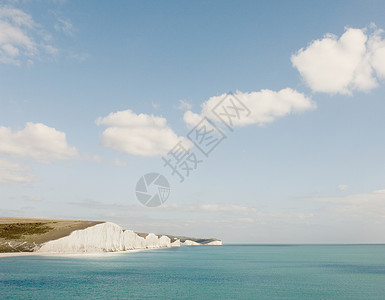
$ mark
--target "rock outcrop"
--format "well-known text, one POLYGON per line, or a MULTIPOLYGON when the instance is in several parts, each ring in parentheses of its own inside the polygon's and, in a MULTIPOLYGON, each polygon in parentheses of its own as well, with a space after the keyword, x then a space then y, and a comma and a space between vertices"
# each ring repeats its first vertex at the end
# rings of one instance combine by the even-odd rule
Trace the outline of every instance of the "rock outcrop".
POLYGON ((68 236, 55 240, 49 241, 42 245, 38 252, 63 253, 96 252, 111 252, 141 249, 168 248, 172 246, 170 237, 164 236, 159 237, 153 233, 149 233, 144 237, 130 230, 124 230, 116 224, 107 222, 80 230, 74 231, 68 236))

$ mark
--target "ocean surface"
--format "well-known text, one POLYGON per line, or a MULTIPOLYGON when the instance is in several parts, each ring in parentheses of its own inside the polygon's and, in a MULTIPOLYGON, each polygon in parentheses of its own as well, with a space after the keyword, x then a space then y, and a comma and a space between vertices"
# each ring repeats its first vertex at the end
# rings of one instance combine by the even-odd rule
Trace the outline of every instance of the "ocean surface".
POLYGON ((201 246, 151 250, 136 253, 110 254, 99 256, 76 256, 20 257, 0 258, 0 299, 7 299, 171 299, 385 299, 385 245, 226 245, 222 246, 201 246))

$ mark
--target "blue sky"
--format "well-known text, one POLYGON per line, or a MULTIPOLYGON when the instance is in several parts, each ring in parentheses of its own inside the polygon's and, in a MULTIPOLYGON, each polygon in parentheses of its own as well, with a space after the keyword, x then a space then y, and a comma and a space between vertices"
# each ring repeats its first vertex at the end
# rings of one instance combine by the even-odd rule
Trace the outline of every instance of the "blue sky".
POLYGON ((223 238, 224 242, 277 243, 361 243, 384 242, 385 208, 385 121, 384 82, 385 78, 384 3, 380 1, 349 1, 310 3, 306 1, 277 1, 273 3, 250 1, 164 1, 96 1, 92 3, 71 1, 0 1, 0 215, 8 216, 45 217, 107 220, 138 231, 223 238), (226 138, 182 184, 163 165, 161 157, 203 117, 211 117, 210 109, 230 90, 253 112, 249 118, 240 120, 226 138), (151 208, 141 205, 135 197, 135 186, 140 176, 150 172, 160 172, 169 179, 171 195, 163 206, 151 208))

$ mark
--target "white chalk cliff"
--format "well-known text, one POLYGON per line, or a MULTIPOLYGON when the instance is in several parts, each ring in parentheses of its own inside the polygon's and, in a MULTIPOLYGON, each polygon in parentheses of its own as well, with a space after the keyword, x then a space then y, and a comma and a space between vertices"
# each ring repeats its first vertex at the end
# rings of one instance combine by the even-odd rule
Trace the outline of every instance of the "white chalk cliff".
POLYGON ((209 242, 201 243, 191 240, 187 239, 185 241, 181 243, 181 245, 186 246, 204 245, 222 245, 222 241, 218 240, 213 240, 209 242))
POLYGON ((166 236, 162 236, 159 238, 155 234, 149 233, 146 238, 141 237, 131 230, 124 230, 116 224, 108 222, 89 227, 85 229, 73 231, 69 236, 47 242, 37 251, 40 252, 71 253, 88 252, 110 252, 131 250, 135 249, 158 248, 164 248, 171 247, 171 240, 166 236))
MULTIPOLYGON (((173 239, 173 243, 169 237, 164 235, 158 236, 152 233, 147 234, 146 236, 140 235, 130 230, 124 230, 117 224, 106 222, 89 227, 85 229, 73 231, 70 235, 54 240, 49 241, 43 244, 36 252, 65 253, 75 253, 98 252, 112 252, 139 249, 148 249, 161 248, 178 247, 182 244, 179 239, 173 239)), ((198 243, 187 239, 182 245, 201 245, 198 243)), ((223 243, 220 241, 216 241, 206 244, 208 245, 217 245, 223 243)))
POLYGON ((218 240, 214 241, 213 241, 206 244, 204 245, 222 245, 222 241, 218 240))
POLYGON ((190 240, 187 240, 183 242, 182 245, 189 246, 196 245, 200 245, 200 244, 194 241, 190 240))

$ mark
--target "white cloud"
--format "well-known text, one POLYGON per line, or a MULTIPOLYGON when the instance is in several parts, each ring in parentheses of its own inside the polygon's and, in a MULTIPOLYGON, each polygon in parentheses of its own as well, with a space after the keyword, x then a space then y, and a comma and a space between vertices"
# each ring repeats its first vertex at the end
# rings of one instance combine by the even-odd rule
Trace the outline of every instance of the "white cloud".
POLYGON ((105 125, 110 126, 102 132, 101 143, 103 146, 110 147, 118 151, 135 155, 148 156, 154 156, 166 154, 169 151, 177 144, 179 140, 185 140, 184 138, 178 137, 168 125, 166 118, 143 114, 136 114, 130 110, 111 113, 106 117, 97 119, 96 122, 99 125, 105 125))
POLYGON ((68 145, 66 139, 66 134, 46 125, 39 123, 27 123, 23 130, 13 131, 7 127, 0 126, 0 138, 1 142, 0 147, 0 154, 16 157, 29 157, 45 163, 55 160, 67 159, 76 157, 78 154, 76 148, 68 145))
POLYGON ((366 28, 362 29, 347 28, 340 38, 331 34, 327 34, 324 38, 311 42, 307 48, 301 49, 295 54, 290 57, 294 67, 298 70, 305 81, 313 91, 333 94, 337 93, 344 94, 350 94, 354 91, 368 91, 378 86, 377 74, 378 79, 385 78, 385 41, 381 38, 382 30, 376 29, 368 34, 366 28))
POLYGON ((342 184, 338 186, 338 189, 342 191, 349 189, 351 187, 348 185, 342 184))
MULTIPOLYGON (((254 124, 263 125, 274 121, 279 118, 292 113, 298 113, 316 108, 316 104, 311 99, 300 93, 290 88, 286 88, 277 92, 272 90, 264 89, 258 92, 243 93, 243 92, 238 91, 233 95, 251 112, 248 114, 240 114, 240 116, 232 119, 234 126, 244 126, 254 124)), ((188 110, 184 115, 184 120, 188 126, 194 126, 201 120, 202 116, 205 116, 212 120, 218 120, 218 118, 212 111, 219 102, 226 98, 227 94, 222 94, 222 95, 209 98, 208 100, 201 105, 201 113, 198 115, 188 110)))
POLYGON ((191 110, 192 108, 192 104, 188 103, 187 101, 181 100, 179 102, 178 109, 185 111, 187 110, 191 110))
POLYGON ((29 168, 18 163, 3 159, 0 159, 0 183, 24 183, 36 181, 38 179, 33 175, 25 172, 29 170, 29 168))
POLYGON ((368 44, 369 44, 369 48, 371 49, 372 55, 371 63, 376 72, 377 76, 382 79, 385 79, 385 40, 381 38, 381 34, 385 33, 384 32, 384 31, 379 29, 375 31, 375 32, 371 37, 368 44))
POLYGON ((21 10, 6 6, 0 6, 0 63, 19 65, 24 61, 31 64, 35 59, 39 58, 40 54, 56 55, 58 51, 56 48, 49 44, 50 36, 41 29, 41 26, 34 22, 33 17, 21 10))
POLYGON ((184 121, 189 127, 193 127, 199 123, 202 119, 202 115, 194 113, 193 112, 189 110, 184 113, 184 118, 183 116, 184 121))

